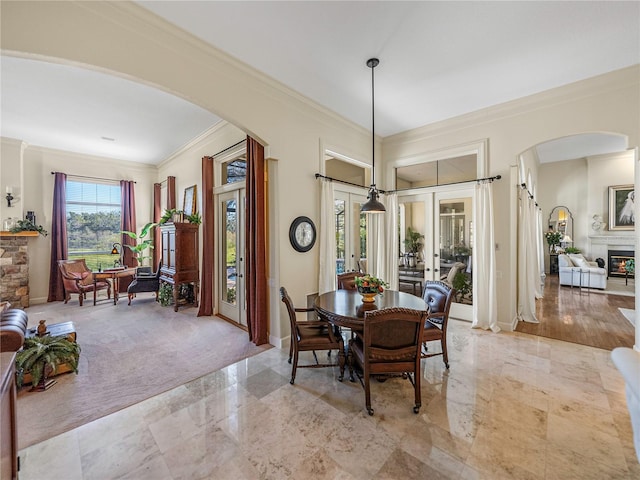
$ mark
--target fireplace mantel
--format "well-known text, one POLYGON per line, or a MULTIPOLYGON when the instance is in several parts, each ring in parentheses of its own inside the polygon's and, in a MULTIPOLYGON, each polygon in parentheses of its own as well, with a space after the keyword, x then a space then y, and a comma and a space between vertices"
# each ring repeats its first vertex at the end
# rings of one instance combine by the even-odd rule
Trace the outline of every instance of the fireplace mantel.
POLYGON ((592 245, 616 245, 633 246, 635 249, 636 240, 635 235, 593 235, 588 237, 592 245))

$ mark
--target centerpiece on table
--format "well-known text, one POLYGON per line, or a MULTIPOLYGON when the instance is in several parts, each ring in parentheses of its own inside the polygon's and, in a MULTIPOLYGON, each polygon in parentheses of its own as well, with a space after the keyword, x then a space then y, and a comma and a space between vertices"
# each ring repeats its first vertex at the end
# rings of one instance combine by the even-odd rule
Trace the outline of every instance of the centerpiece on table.
POLYGON ((369 274, 355 278, 355 282, 358 291, 361 295, 364 303, 373 303, 377 295, 383 293, 386 286, 388 289, 388 284, 383 280, 369 274))

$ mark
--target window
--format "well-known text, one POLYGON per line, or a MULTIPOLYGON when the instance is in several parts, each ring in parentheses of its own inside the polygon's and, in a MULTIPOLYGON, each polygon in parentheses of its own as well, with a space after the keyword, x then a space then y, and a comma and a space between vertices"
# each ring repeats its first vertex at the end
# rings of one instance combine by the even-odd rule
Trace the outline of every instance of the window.
POLYGON ((100 267, 106 268, 113 265, 120 257, 111 254, 114 242, 120 242, 121 238, 120 232, 121 218, 120 188, 118 184, 86 182, 67 180, 66 187, 66 203, 68 254, 69 259, 84 258, 89 268, 96 271, 100 267))
POLYGON ((223 177, 222 180, 222 184, 235 183, 245 181, 246 177, 246 159, 243 155, 242 157, 223 163, 222 173, 223 177))

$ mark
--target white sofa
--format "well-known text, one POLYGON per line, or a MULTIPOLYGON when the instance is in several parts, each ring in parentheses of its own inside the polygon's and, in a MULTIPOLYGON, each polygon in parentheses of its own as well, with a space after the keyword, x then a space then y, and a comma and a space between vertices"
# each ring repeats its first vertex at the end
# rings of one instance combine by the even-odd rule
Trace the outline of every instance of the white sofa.
POLYGON ((625 381, 626 387, 627 407, 630 414, 633 433, 634 444, 638 460, 640 463, 640 352, 624 347, 618 347, 613 350, 611 354, 613 362, 622 375, 625 381))
POLYGON ((587 261, 582 254, 558 254, 559 281, 560 285, 565 285, 601 289, 605 289, 607 285, 607 269, 598 267, 596 262, 587 261))

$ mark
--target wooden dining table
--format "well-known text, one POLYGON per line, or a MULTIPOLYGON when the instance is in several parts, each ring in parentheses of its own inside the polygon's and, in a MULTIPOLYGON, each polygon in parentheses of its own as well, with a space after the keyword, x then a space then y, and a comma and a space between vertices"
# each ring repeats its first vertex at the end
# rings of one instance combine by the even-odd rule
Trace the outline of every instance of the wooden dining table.
MULTIPOLYGON (((361 295, 355 290, 336 290, 319 295, 314 302, 314 308, 320 318, 325 319, 338 330, 342 327, 351 329, 353 331, 360 332, 364 330, 364 318, 366 311, 377 310, 399 307, 419 310, 428 311, 428 305, 422 298, 403 292, 391 290, 385 290, 383 294, 377 295, 374 302, 370 304, 363 303, 361 295)), ((339 352, 342 379, 344 373, 345 357, 345 351, 339 352)))
POLYGON ((120 278, 129 277, 134 277, 137 269, 134 267, 116 267, 118 268, 107 269, 96 272, 92 272, 94 285, 93 294, 93 304, 96 305, 97 298, 96 297, 96 285, 99 280, 104 280, 112 282, 113 298, 113 302, 115 306, 119 298, 119 282, 120 278))

